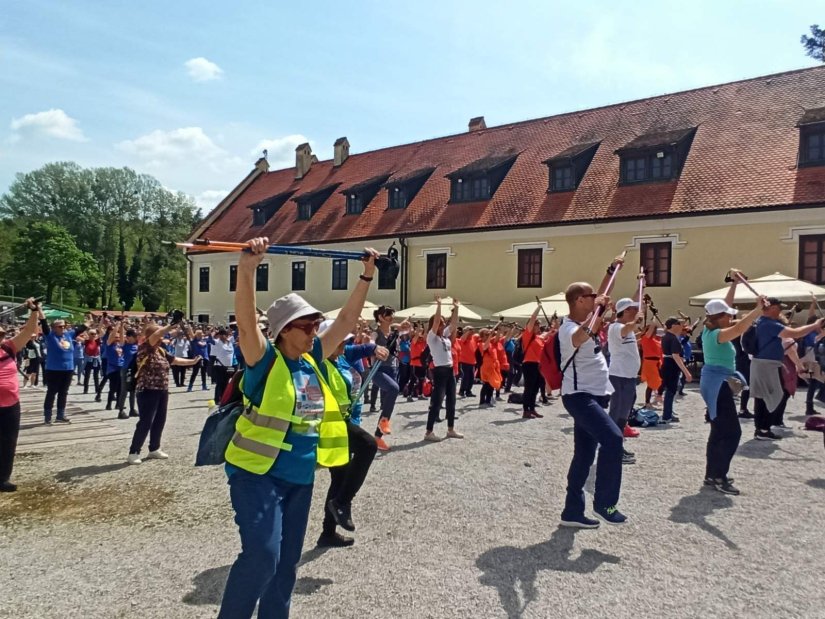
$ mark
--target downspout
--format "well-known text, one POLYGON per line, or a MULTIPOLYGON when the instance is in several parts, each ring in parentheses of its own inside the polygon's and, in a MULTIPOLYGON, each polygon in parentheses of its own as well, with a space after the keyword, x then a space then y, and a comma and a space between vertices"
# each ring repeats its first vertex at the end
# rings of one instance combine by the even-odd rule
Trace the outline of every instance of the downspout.
POLYGON ((401 275, 400 302, 400 306, 403 310, 407 307, 408 297, 408 293, 407 289, 408 283, 408 247, 406 239, 403 237, 399 237, 399 243, 401 247, 401 275))
POLYGON ((189 254, 184 249, 184 256, 188 263, 188 268, 189 274, 187 285, 187 310, 188 320, 193 320, 194 318, 192 313, 193 309, 193 269, 194 265, 190 258, 189 254))

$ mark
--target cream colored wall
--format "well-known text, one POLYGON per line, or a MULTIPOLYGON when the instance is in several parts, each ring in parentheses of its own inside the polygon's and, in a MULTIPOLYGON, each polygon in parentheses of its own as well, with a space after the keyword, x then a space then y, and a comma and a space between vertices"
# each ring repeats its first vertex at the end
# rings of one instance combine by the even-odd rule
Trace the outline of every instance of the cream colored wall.
MULTIPOLYGON (((585 280, 597 285, 612 257, 627 249, 626 267, 618 276, 614 297, 634 295, 639 264, 639 242, 673 241, 671 287, 650 287, 648 291, 665 316, 679 309, 695 317, 702 310, 688 306, 688 298, 722 286, 726 271, 735 265, 753 278, 778 271, 797 277, 798 234, 825 234, 825 209, 796 210, 783 212, 704 216, 691 218, 506 231, 453 234, 409 239, 409 306, 431 301, 435 294, 448 295, 497 311, 559 292, 572 281, 585 280), (517 248, 544 247, 542 288, 517 289, 517 248), (426 252, 447 252, 447 290, 426 290, 426 252)), ((349 262, 349 291, 331 291, 331 259, 267 256, 270 266, 270 291, 258 293, 258 306, 263 309, 279 296, 291 292, 291 262, 301 259, 307 261, 307 290, 299 293, 323 312, 343 305, 362 271, 358 262, 349 262)), ((211 293, 193 293, 194 304, 189 314, 209 313, 213 321, 223 321, 233 310, 234 294, 228 292, 229 265, 237 262, 238 254, 206 254, 194 257, 193 283, 197 286, 199 264, 211 264, 211 293)), ((399 306, 401 277, 396 290, 378 291, 376 278, 368 298, 375 303, 399 306)), ((323 247, 356 251, 369 244, 384 252, 390 241, 379 240, 323 247)))

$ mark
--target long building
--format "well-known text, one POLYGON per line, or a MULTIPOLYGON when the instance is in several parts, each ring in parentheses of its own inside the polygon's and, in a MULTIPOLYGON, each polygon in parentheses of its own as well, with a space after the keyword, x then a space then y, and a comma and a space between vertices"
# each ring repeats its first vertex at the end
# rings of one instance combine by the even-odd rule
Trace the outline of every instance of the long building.
MULTIPOLYGON (((472 119, 464 133, 361 153, 351 153, 347 137, 336 140, 332 160, 318 161, 307 143, 296 148, 295 167, 271 171, 264 157, 191 236, 234 242, 267 235, 273 243, 353 250, 369 246, 384 251, 394 242, 401 252, 401 276, 394 282, 382 277, 373 287, 369 300, 403 309, 448 294, 495 311, 559 292, 572 280, 598 282, 611 258, 626 249, 628 266, 619 276, 615 295, 631 295, 640 265, 646 268, 648 290, 661 310, 687 309, 688 297, 722 286, 725 271, 734 265, 754 277, 779 271, 819 284, 825 283, 825 66, 821 66, 488 128, 483 117, 472 119)), ((263 303, 295 290, 324 311, 342 306, 361 271, 358 263, 328 259, 272 255, 263 260, 256 282, 263 303)), ((221 322, 233 319, 236 254, 198 252, 190 254, 189 313, 195 320, 221 322)))

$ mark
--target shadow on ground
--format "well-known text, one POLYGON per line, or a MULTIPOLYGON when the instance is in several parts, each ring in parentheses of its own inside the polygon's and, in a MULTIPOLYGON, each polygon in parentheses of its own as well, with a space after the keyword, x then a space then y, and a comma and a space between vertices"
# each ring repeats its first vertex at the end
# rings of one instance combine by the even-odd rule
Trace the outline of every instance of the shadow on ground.
POLYGON ((670 520, 675 523, 695 525, 725 543, 730 550, 739 550, 738 546, 720 529, 708 521, 708 517, 716 510, 729 508, 733 506, 733 502, 729 496, 721 494, 709 487, 703 486, 697 494, 683 497, 677 505, 671 509, 670 520))
POLYGON ((604 564, 617 564, 621 561, 620 557, 589 548, 583 549, 576 558, 571 558, 576 533, 574 529, 559 527, 547 541, 524 548, 505 546, 491 549, 479 556, 475 564, 482 573, 478 580, 482 585, 497 588, 501 605, 509 619, 521 618, 529 604, 537 599, 538 594, 536 582, 539 572, 547 570, 560 571, 579 574, 590 574, 604 564))
MULTIPOLYGON (((182 598, 183 602, 190 605, 220 605, 231 564, 219 567, 208 569, 196 575, 193 579, 193 589, 182 598)), ((294 590, 295 595, 312 595, 325 586, 333 584, 333 580, 324 578, 301 577, 297 580, 294 590)), ((311 562, 324 554, 329 549, 316 547, 303 554, 299 567, 311 562)))
POLYGON ((779 441, 761 441, 752 439, 740 445, 736 455, 752 459, 769 459, 777 461, 798 462, 806 462, 817 461, 815 458, 805 457, 783 448, 779 441), (779 452, 787 454, 786 458, 773 455, 779 452))
POLYGON ((814 478, 816 479, 811 479, 805 482, 809 486, 813 488, 825 490, 825 479, 819 478, 814 478))
POLYGON ((128 467, 129 463, 125 462, 114 463, 96 466, 78 467, 60 471, 55 474, 55 480, 60 483, 69 483, 82 481, 83 479, 120 470, 128 467))

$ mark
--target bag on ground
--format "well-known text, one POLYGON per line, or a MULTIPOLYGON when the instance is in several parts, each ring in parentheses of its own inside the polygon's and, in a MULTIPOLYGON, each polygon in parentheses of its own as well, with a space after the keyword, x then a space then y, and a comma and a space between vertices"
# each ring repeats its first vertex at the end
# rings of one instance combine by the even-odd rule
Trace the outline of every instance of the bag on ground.
POLYGON ((634 409, 628 420, 629 425, 636 427, 650 427, 658 425, 660 419, 658 413, 650 409, 638 408, 640 409, 634 409))

